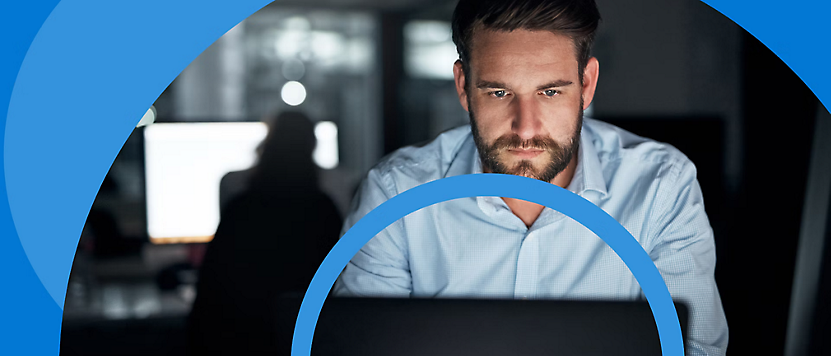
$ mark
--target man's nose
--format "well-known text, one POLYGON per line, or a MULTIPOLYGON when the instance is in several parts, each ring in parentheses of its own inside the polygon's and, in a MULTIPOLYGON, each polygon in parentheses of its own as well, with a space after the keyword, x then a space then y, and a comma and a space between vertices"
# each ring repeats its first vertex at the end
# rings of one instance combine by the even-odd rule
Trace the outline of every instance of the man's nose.
POLYGON ((542 116, 539 109, 539 104, 532 98, 518 98, 514 101, 515 107, 515 115, 512 124, 512 131, 524 140, 528 140, 540 134, 540 131, 542 127, 542 116))

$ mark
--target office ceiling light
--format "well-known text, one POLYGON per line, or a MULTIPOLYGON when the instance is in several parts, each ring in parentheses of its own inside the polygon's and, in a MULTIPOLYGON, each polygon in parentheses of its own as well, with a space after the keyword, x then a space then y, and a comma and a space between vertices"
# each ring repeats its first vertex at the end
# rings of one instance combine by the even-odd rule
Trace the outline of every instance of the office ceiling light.
POLYGON ((296 106, 301 104, 305 101, 306 97, 306 90, 304 86, 299 82, 295 81, 289 81, 282 87, 281 94, 282 100, 287 104, 291 106, 296 106))
POLYGON ((318 166, 325 169, 332 169, 337 167, 339 163, 338 144, 338 129, 335 123, 328 121, 322 121, 315 125, 314 133, 317 141, 315 149, 313 153, 313 159, 318 166))

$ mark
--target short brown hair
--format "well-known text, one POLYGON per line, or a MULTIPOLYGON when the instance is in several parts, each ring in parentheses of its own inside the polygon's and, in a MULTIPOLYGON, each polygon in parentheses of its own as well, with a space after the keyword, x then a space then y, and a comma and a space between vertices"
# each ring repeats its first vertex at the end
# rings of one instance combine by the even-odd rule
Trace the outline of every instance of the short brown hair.
POLYGON ((574 44, 578 62, 579 75, 582 81, 583 71, 590 57, 591 47, 600 19, 600 15, 594 0, 460 0, 455 9, 452 19, 452 38, 456 46, 465 75, 469 77, 472 36, 474 32, 484 29, 509 32, 518 29, 533 31, 545 30, 570 37, 574 44))

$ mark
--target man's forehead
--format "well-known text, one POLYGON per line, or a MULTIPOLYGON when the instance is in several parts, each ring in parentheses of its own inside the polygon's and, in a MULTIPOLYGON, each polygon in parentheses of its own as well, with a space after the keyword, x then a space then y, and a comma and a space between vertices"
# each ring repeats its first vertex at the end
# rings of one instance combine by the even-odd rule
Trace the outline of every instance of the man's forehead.
POLYGON ((525 30, 503 31, 484 30, 474 33, 470 67, 477 80, 497 82, 501 80, 498 76, 511 73, 518 74, 522 72, 536 73, 539 77, 535 81, 571 80, 576 75, 578 64, 575 47, 572 40, 567 36, 546 31, 531 31, 525 30))
POLYGON ((472 53, 475 60, 477 53, 486 57, 502 56, 506 55, 514 57, 535 57, 539 56, 568 58, 577 61, 576 51, 573 40, 568 36, 547 31, 532 31, 521 29, 510 31, 485 30, 474 32, 472 39, 472 53))

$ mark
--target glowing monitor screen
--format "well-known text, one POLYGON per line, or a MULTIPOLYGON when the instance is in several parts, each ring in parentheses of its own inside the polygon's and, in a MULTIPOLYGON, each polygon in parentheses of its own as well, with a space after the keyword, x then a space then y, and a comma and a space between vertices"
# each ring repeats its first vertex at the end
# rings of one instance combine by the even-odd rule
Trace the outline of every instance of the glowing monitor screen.
POLYGON ((256 148, 266 136, 268 128, 264 123, 159 123, 145 127, 145 168, 148 234, 154 243, 206 242, 212 239, 220 220, 219 189, 221 178, 229 172, 247 169, 256 163, 256 148))

